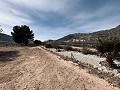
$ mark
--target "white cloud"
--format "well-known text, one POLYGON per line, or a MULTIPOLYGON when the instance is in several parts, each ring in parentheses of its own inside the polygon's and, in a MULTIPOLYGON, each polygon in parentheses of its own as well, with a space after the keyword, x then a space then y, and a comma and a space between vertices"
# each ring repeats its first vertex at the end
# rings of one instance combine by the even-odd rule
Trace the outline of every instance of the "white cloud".
POLYGON ((29 20, 25 18, 14 16, 13 15, 0 13, 0 23, 2 24, 15 25, 27 24, 30 23, 30 20, 29 20))
POLYGON ((17 25, 22 24, 27 24, 31 22, 30 20, 25 17, 29 17, 22 12, 18 10, 16 10, 15 6, 13 9, 8 3, 0 1, 0 9, 1 7, 0 12, 0 24, 12 25, 16 25, 19 24, 17 25))
POLYGON ((64 10, 65 8, 64 9, 65 5, 67 8, 66 4, 67 6, 67 2, 64 0, 10 0, 12 1, 6 0, 9 2, 17 4, 21 6, 25 6, 29 8, 41 10, 45 12, 58 11, 64 10))
POLYGON ((90 32, 103 29, 114 27, 120 23, 120 20, 119 13, 117 13, 120 9, 120 7, 115 5, 115 3, 107 3, 98 8, 97 10, 89 11, 84 10, 86 7, 83 5, 81 5, 82 0, 1 0, 0 3, 0 25, 2 25, 5 33, 10 34, 11 31, 9 30, 15 25, 21 25, 25 24, 30 26, 35 33, 36 37, 45 40, 49 38, 56 38, 61 37, 65 35, 70 33, 74 33, 79 32, 79 33, 84 32, 90 32), (47 24, 46 26, 46 22, 44 23, 45 25, 42 25, 44 21, 45 21, 49 21, 47 22, 48 26, 47 24), (54 24, 57 23, 58 27, 54 27, 54 24), (56 14, 54 15, 59 15, 58 17, 53 15, 56 14), (50 26, 52 22, 53 26, 50 26), (65 20, 61 20, 65 18, 65 20), (52 20, 51 18, 52 16, 52 20))

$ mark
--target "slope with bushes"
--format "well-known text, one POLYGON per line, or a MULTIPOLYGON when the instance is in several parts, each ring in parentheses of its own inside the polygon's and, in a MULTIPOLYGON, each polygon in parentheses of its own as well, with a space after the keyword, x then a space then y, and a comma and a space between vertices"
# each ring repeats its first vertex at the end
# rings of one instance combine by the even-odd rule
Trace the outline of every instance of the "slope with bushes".
POLYGON ((91 33, 80 33, 70 34, 59 39, 55 41, 54 42, 54 43, 61 44, 67 44, 74 45, 78 45, 82 44, 83 39, 85 42, 83 43, 89 44, 93 44, 97 42, 98 38, 102 39, 109 38, 116 38, 114 37, 120 38, 120 25, 118 26, 117 27, 106 30, 103 30, 91 33))

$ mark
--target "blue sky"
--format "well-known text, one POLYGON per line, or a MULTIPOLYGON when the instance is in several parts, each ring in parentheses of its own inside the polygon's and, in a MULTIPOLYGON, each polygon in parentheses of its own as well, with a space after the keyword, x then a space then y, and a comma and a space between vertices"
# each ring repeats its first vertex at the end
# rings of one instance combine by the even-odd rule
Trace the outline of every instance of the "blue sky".
POLYGON ((18 25, 28 25, 33 31, 35 35, 35 39, 45 40, 50 39, 57 39, 62 37, 68 34, 75 33, 88 33, 96 31, 101 30, 112 28, 118 26, 116 25, 120 25, 120 0, 0 0, 0 24, 2 27, 5 33, 10 35, 10 34, 12 30, 13 26, 18 25))

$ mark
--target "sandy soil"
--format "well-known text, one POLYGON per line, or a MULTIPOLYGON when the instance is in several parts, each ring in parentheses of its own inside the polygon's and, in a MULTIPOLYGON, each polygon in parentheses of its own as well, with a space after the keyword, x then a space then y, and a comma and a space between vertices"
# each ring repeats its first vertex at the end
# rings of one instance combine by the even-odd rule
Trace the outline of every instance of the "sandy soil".
POLYGON ((65 61, 58 56, 55 55, 40 48, 32 48, 28 47, 20 48, 22 47, 16 48, 11 48, 0 48, 0 90, 120 90, 119 88, 114 87, 109 84, 104 80, 90 74, 89 75, 85 69, 81 69, 73 64, 67 61, 65 61))

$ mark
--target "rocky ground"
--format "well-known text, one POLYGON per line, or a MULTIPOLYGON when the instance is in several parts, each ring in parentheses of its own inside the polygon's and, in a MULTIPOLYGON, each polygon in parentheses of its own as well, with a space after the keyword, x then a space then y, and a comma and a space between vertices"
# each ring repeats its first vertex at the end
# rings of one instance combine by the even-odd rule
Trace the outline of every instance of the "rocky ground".
MULTIPOLYGON (((57 50, 55 49, 51 48, 53 49, 47 49, 49 50, 60 55, 62 55, 62 56, 71 58, 71 53, 73 55, 75 59, 83 63, 85 63, 91 65, 95 68, 96 68, 101 71, 108 73, 110 73, 116 76, 120 77, 120 71, 119 73, 120 69, 110 69, 106 67, 105 66, 100 64, 100 63, 105 61, 107 60, 103 57, 101 57, 96 55, 92 55, 88 54, 89 55, 84 55, 83 53, 74 51, 64 51, 64 50, 59 52, 55 51, 57 50)), ((116 61, 115 62, 115 63, 120 64, 120 62, 116 61)))
POLYGON ((64 60, 58 56, 47 51, 39 47, 14 47, 0 47, 0 90, 120 90, 120 89, 109 84, 108 82, 103 79, 98 78, 97 76, 93 76, 93 74, 89 74, 86 69, 82 69, 77 66, 74 64, 64 60))

